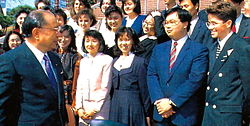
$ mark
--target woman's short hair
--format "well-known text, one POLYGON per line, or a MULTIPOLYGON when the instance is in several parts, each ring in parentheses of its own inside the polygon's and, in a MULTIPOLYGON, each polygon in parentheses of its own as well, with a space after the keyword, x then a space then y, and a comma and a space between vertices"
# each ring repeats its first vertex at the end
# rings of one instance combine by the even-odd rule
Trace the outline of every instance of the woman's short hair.
POLYGON ((72 52, 76 52, 77 48, 75 42, 76 44, 76 37, 74 31, 72 27, 68 25, 63 25, 62 27, 61 25, 59 32, 61 33, 65 31, 69 31, 68 32, 71 38, 71 41, 68 47, 68 50, 72 52))
POLYGON ((105 45, 105 41, 101 33, 95 30, 87 30, 85 33, 83 40, 83 47, 82 45, 83 49, 83 52, 88 53, 86 49, 85 48, 84 44, 86 36, 89 36, 94 38, 98 40, 100 44, 100 46, 98 52, 106 53, 104 52, 107 50, 107 46, 105 45))
MULTIPOLYGON (((89 2, 87 1, 89 0, 79 0, 80 4, 80 5, 84 5, 85 8, 83 9, 91 9, 91 6, 89 2)), ((70 14, 73 19, 76 14, 77 14, 74 10, 74 5, 76 0, 73 0, 71 4, 71 7, 70 14)))
POLYGON ((23 37, 22 36, 19 32, 13 31, 9 31, 5 36, 3 43, 3 50, 8 51, 10 50, 9 43, 9 39, 12 34, 14 34, 18 35, 21 41, 22 44, 24 41, 23 37))
MULTIPOLYGON (((116 5, 116 4, 115 0, 110 0, 111 5, 116 5)), ((100 6, 99 6, 101 10, 102 4, 103 6, 103 1, 105 0, 100 0, 100 6)))
POLYGON ((67 21, 67 16, 65 12, 61 9, 59 8, 60 9, 56 9, 54 13, 56 15, 63 17, 64 22, 66 25, 67 21))
MULTIPOLYGON (((141 7, 140 0, 132 0, 136 6, 135 7, 133 11, 134 12, 139 15, 140 13, 141 15, 141 7)), ((125 2, 128 0, 122 0, 122 7, 121 7, 124 13, 125 15, 126 13, 124 9, 125 2)))
POLYGON ((137 44, 140 42, 138 37, 136 33, 132 28, 128 27, 125 27, 123 26, 119 28, 115 35, 115 44, 116 42, 114 49, 114 55, 116 56, 120 56, 122 53, 118 46, 118 41, 119 37, 125 34, 127 34, 127 35, 131 40, 132 38, 133 43, 132 45, 131 52, 136 54, 141 51, 142 51, 143 48, 137 44))
POLYGON ((35 5, 36 9, 38 9, 38 5, 41 1, 42 2, 46 5, 49 6, 52 4, 50 4, 50 0, 35 0, 35 5))
POLYGON ((120 14, 121 18, 123 18, 122 10, 117 6, 116 5, 113 5, 109 6, 106 10, 104 14, 106 18, 106 26, 110 31, 111 29, 112 28, 108 25, 107 21, 108 16, 109 17, 111 13, 115 12, 119 14, 120 14))
POLYGON ((90 25, 91 27, 95 25, 97 22, 95 15, 94 15, 92 10, 90 9, 86 9, 79 11, 76 16, 76 20, 78 20, 79 19, 81 15, 87 15, 90 19, 91 21, 92 19, 92 24, 90 25))

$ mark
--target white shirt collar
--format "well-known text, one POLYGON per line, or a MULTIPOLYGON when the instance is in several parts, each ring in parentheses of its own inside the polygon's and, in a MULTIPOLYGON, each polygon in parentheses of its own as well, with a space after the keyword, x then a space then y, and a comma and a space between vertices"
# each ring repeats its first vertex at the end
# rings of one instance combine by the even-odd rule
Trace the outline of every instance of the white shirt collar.
POLYGON ((128 17, 126 18, 127 22, 126 23, 126 27, 132 27, 132 26, 134 22, 137 18, 139 16, 134 17, 136 18, 131 19, 128 17))
POLYGON ((199 19, 198 15, 195 19, 191 20, 190 25, 191 23, 190 28, 188 34, 190 36, 191 36, 195 26, 196 26, 197 23, 199 19))
POLYGON ((225 44, 230 37, 233 33, 232 30, 225 38, 220 41, 218 38, 217 40, 220 46, 220 50, 222 50, 225 44))
POLYGON ((241 21, 242 21, 243 15, 244 14, 239 14, 241 15, 237 17, 235 21, 236 33, 238 33, 241 21))
POLYGON ((130 52, 129 55, 130 56, 123 56, 121 55, 115 63, 114 66, 119 72, 121 69, 125 69, 130 67, 135 56, 136 55, 130 52))
POLYGON ((138 39, 141 41, 142 41, 148 38, 154 40, 158 39, 157 38, 156 36, 152 36, 144 35, 138 39))
POLYGON ((43 61, 43 58, 46 53, 44 53, 36 48, 36 47, 31 44, 31 43, 27 41, 25 42, 28 47, 33 53, 37 59, 40 63, 40 65, 43 61))
MULTIPOLYGON (((178 43, 178 45, 176 47, 176 57, 177 57, 183 46, 188 38, 188 35, 185 35, 184 37, 176 41, 178 43)), ((172 50, 174 42, 175 42, 175 40, 172 40, 171 50, 172 50)))

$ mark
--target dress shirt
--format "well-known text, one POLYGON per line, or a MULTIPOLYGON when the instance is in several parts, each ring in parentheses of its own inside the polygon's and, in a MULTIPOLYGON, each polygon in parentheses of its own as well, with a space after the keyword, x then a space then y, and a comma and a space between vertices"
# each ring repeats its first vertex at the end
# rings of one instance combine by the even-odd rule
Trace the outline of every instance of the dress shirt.
POLYGON ((105 41, 105 45, 107 45, 109 49, 110 48, 113 47, 115 44, 115 32, 112 32, 111 30, 105 29, 107 30, 100 31, 100 32, 102 35, 105 41))
POLYGON ((236 18, 235 22, 236 32, 237 34, 239 30, 239 29, 243 16, 243 14, 240 14, 240 16, 236 18))
POLYGON ((197 17, 190 22, 191 26, 190 24, 190 28, 188 34, 190 36, 191 36, 196 25, 199 19, 198 15, 197 17))
POLYGON ((229 38, 233 33, 232 30, 226 37, 221 40, 217 39, 218 42, 220 46, 220 50, 222 50, 225 44, 229 38))
MULTIPOLYGON (((178 57, 178 55, 182 48, 188 38, 188 35, 187 35, 182 38, 176 41, 178 44, 176 47, 176 60, 178 57)), ((171 49, 171 51, 174 45, 175 40, 172 40, 171 49)))

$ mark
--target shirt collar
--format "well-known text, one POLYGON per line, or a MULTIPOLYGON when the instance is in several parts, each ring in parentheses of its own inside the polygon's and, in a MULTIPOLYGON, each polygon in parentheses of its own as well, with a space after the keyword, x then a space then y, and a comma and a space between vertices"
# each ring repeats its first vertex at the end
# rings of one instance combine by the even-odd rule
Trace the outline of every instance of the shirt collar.
MULTIPOLYGON (((188 38, 188 35, 185 35, 184 37, 176 41, 177 42, 178 44, 183 43, 185 43, 188 38)), ((174 41, 175 43, 175 40, 172 39, 172 45, 173 43, 174 41)))
POLYGON ((227 41, 233 33, 232 30, 227 36, 220 41, 218 38, 217 40, 219 44, 221 49, 223 49, 224 46, 227 41))
POLYGON ((47 53, 44 53, 31 44, 31 43, 27 41, 25 42, 28 47, 33 53, 39 62, 42 63, 44 55, 47 55, 48 57, 47 53))
POLYGON ((158 39, 157 38, 156 36, 151 36, 145 35, 141 37, 140 36, 139 40, 142 41, 148 38, 154 40, 158 39))

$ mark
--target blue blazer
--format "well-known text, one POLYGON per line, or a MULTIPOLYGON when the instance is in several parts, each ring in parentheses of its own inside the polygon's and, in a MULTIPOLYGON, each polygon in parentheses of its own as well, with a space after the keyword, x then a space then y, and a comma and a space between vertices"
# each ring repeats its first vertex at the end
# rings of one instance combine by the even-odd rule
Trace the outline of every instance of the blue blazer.
POLYGON ((67 115, 65 109, 63 88, 62 79, 62 66, 59 58, 53 52, 48 52, 48 55, 52 63, 58 81, 57 90, 51 87, 50 82, 42 67, 39 62, 35 56, 24 42, 22 45, 13 50, 11 50, 0 56, 0 97, 0 125, 17 125, 24 126, 35 125, 39 126, 52 125, 62 126, 65 123, 67 115))
POLYGON ((240 37, 245 38, 249 40, 250 36, 250 18, 247 17, 243 15, 243 16, 242 20, 240 24, 238 33, 237 33, 240 37))
POLYGON ((196 24, 190 37, 191 40, 201 43, 204 43, 202 44, 209 42, 207 41, 212 41, 213 39, 210 34, 210 32, 206 26, 204 21, 201 19, 199 19, 196 24))
MULTIPOLYGON (((138 36, 139 37, 143 35, 143 33, 142 24, 144 20, 146 17, 146 15, 138 15, 137 19, 135 20, 131 27, 136 33, 138 36)), ((125 17, 122 22, 122 26, 126 26, 127 21, 127 17, 125 17)))
POLYGON ((216 47, 214 47, 212 42, 210 47, 209 45, 209 69, 207 86, 206 95, 206 103, 202 125, 203 126, 209 126, 213 125, 220 126, 242 126, 242 114, 244 97, 243 90, 243 86, 242 82, 244 82, 242 76, 243 78, 242 69, 244 72, 244 68, 239 70, 239 62, 242 62, 242 58, 246 55, 242 49, 248 45, 246 41, 234 33, 227 41, 219 55, 218 59, 215 58, 216 47))
MULTIPOLYGON (((203 80, 206 78, 206 74, 208 66, 208 49, 200 43, 195 42, 188 38, 181 50, 171 71, 169 69, 169 64, 171 45, 171 41, 166 42, 158 45, 154 48, 150 61, 148 68, 147 78, 148 80, 148 86, 151 99, 152 103, 153 103, 157 100, 164 98, 168 98, 173 101, 176 105, 177 109, 175 114, 169 118, 173 124, 177 125, 186 126, 191 126, 197 123, 198 105, 198 97, 196 94, 197 91, 202 85, 203 80)), ((153 118, 159 122, 164 121, 162 117, 157 112, 156 108, 154 108, 153 118)))

